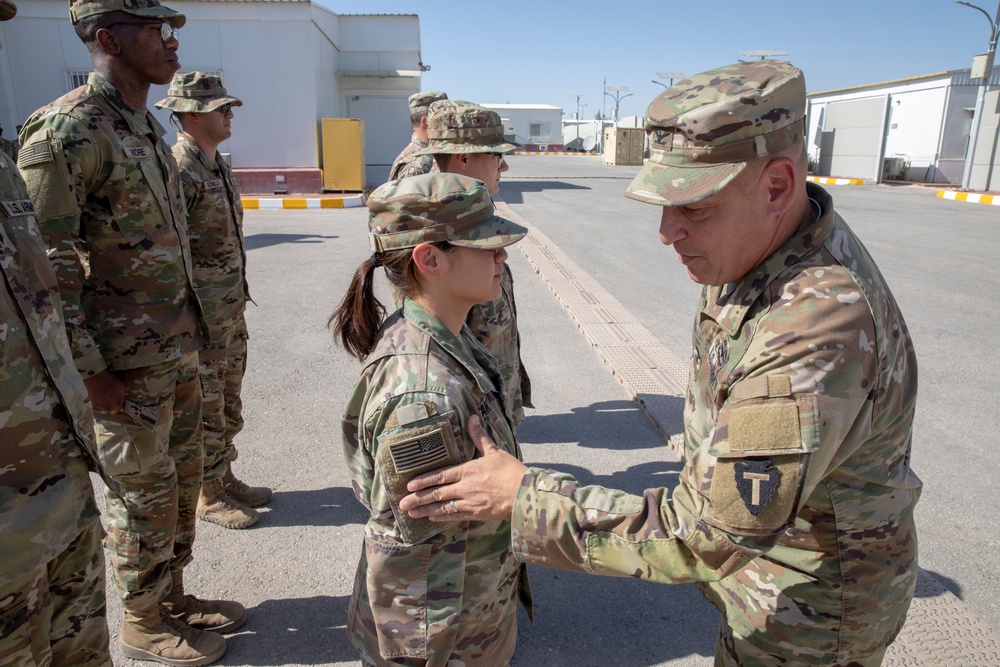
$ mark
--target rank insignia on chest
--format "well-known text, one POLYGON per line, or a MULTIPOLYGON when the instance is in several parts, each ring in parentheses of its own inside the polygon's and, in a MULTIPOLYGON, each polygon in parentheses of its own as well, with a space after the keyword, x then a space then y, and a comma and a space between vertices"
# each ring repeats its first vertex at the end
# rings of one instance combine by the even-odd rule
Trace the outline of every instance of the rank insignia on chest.
POLYGON ((740 496, 749 512, 754 516, 758 516, 772 499, 780 481, 780 472, 769 459, 751 459, 740 460, 734 466, 735 481, 740 496))

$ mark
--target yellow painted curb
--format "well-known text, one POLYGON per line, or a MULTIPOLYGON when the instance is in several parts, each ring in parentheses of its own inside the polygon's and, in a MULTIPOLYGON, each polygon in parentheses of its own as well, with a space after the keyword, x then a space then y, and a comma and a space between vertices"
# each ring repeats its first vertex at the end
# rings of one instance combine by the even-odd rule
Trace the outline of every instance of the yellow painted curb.
POLYGON ((515 151, 513 155, 560 155, 583 156, 598 156, 602 154, 598 153, 584 152, 572 151, 515 151))
POLYGON ((334 209, 360 207, 365 205, 366 197, 362 194, 357 195, 340 197, 282 197, 278 198, 244 197, 240 198, 244 209, 288 209, 293 210, 316 209, 334 209))
POLYGON ((812 176, 807 176, 805 180, 816 183, 830 185, 862 185, 870 183, 873 183, 873 181, 866 179, 833 178, 812 176))
POLYGON ((1000 197, 993 195, 947 190, 938 190, 937 197, 956 201, 985 204, 989 205, 1000 206, 1000 197))

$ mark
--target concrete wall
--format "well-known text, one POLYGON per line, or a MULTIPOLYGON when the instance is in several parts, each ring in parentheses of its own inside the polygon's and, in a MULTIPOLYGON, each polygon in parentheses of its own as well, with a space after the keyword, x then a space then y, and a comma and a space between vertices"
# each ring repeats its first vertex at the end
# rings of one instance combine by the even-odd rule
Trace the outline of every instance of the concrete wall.
POLYGON ((528 105, 484 104, 482 105, 495 111, 504 119, 505 135, 513 135, 517 144, 523 145, 526 150, 538 150, 541 145, 547 150, 562 150, 562 118, 563 112, 561 108, 544 105, 528 105), (540 125, 544 128, 541 133, 533 135, 531 131, 531 125, 540 125))

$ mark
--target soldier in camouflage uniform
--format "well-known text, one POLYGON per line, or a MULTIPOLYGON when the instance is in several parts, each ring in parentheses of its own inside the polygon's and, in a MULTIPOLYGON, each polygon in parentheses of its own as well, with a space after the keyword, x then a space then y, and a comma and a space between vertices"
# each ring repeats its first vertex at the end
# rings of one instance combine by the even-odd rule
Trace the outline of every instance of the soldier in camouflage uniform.
MULTIPOLYGON (((4 535, 0 557, 0 664, 14 666, 93 667, 111 665, 106 617, 104 556, 101 545, 102 531, 88 471, 94 469, 113 485, 100 466, 94 443, 93 414, 81 376, 74 366, 62 318, 56 277, 47 259, 30 198, 14 163, 6 154, 0 154, 0 301, 0 532, 4 535)), ((0 0, 0 22, 12 19, 17 7, 9 0, 0 0)))
POLYGON ((524 467, 519 461, 492 450, 470 468, 432 476, 413 485, 459 481, 454 486, 429 490, 400 501, 403 507, 427 504, 413 514, 436 513, 439 518, 513 518, 513 548, 521 560, 588 573, 636 577, 664 583, 694 582, 723 613, 715 665, 753 667, 781 665, 877 666, 905 621, 918 573, 914 509, 922 484, 910 468, 911 434, 917 387, 917 363, 903 316, 870 254, 834 209, 831 196, 806 180, 803 72, 784 61, 759 61, 720 68, 681 81, 653 100, 645 117, 652 155, 627 190, 627 196, 662 207, 660 241, 673 246, 692 279, 704 286, 694 328, 694 346, 685 413, 685 466, 676 489, 650 489, 640 496, 594 486, 584 487, 567 474, 524 467))
POLYGON ((246 612, 238 603, 205 601, 184 594, 182 572, 192 557, 196 505, 202 470, 201 413, 197 355, 209 334, 194 290, 177 166, 162 139, 164 131, 146 108, 149 85, 167 83, 178 68, 176 31, 186 18, 154 0, 70 0, 70 16, 76 32, 87 47, 96 68, 88 83, 34 113, 23 127, 19 165, 37 209, 37 217, 58 279, 73 361, 83 377, 95 411, 99 458, 123 491, 120 497, 109 490, 106 497, 109 532, 105 543, 124 611, 120 640, 125 656, 173 664, 202 665, 218 659, 225 651, 225 639, 216 633, 241 626, 246 612))
MULTIPOLYGON (((462 174, 484 181, 491 195, 498 193, 501 174, 509 169, 503 155, 515 151, 516 146, 505 141, 500 116, 495 112, 466 101, 447 100, 432 103, 428 124, 429 146, 417 154, 433 155, 441 172, 462 174)), ((470 312, 467 323, 475 336, 494 356, 503 377, 515 424, 520 424, 524 418, 524 407, 532 407, 530 379, 520 358, 520 346, 513 278, 509 266, 505 264, 500 298, 474 306, 470 312)))
POLYGON ((347 350, 366 364, 347 402, 343 422, 343 447, 356 495, 370 513, 348 615, 348 630, 366 665, 426 667, 453 665, 506 665, 516 642, 517 596, 531 610, 525 570, 511 555, 509 522, 454 521, 442 524, 413 520, 397 509, 407 480, 420 472, 470 459, 477 454, 464 426, 471 415, 479 415, 503 450, 519 458, 520 451, 498 371, 489 353, 475 339, 464 322, 469 307, 499 292, 505 247, 524 237, 526 229, 496 215, 486 189, 478 180, 450 174, 425 174, 380 186, 368 199, 373 256, 360 266, 331 324, 347 350), (384 311, 370 289, 373 273, 379 265, 404 296, 403 307, 383 322, 384 311))
POLYGON ((438 171, 436 164, 430 156, 425 155, 417 156, 416 152, 428 146, 427 128, 427 119, 430 105, 435 102, 448 99, 445 93, 437 91, 427 91, 411 95, 408 100, 412 130, 411 142, 406 146, 393 162, 390 170, 389 181, 405 177, 434 172, 438 171))
MULTIPOLYGON (((16 163, 19 146, 17 140, 10 140, 3 138, 3 128, 0 126, 0 152, 5 154, 14 162, 16 163)), ((9 3, 12 8, 14 3, 9 3)))
POLYGON ((233 171, 217 150, 220 143, 231 136, 232 107, 243 105, 239 99, 228 95, 219 77, 199 72, 176 74, 165 98, 156 104, 157 108, 170 110, 181 126, 173 152, 179 166, 187 217, 187 229, 191 250, 195 288, 209 324, 211 345, 199 353, 204 439, 204 471, 197 512, 199 518, 231 528, 244 528, 256 523, 260 516, 254 508, 266 504, 273 494, 267 487, 250 487, 235 477, 230 466, 238 454, 233 440, 243 427, 241 390, 246 364, 248 336, 244 313, 249 294, 246 282, 246 255, 242 229, 243 210, 233 171))

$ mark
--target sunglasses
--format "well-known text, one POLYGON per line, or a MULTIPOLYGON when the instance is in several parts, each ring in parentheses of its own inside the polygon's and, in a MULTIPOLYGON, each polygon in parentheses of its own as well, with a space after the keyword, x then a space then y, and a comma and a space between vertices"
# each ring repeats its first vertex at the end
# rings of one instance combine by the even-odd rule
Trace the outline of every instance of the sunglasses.
POLYGON ((231 103, 227 103, 213 110, 220 112, 224 115, 228 114, 231 110, 233 105, 231 103))
POLYGON ((159 23, 149 22, 117 22, 109 25, 109 27, 120 25, 124 25, 140 27, 158 26, 161 38, 165 42, 169 41, 172 38, 176 38, 178 33, 178 29, 172 27, 169 23, 164 21, 159 23))

